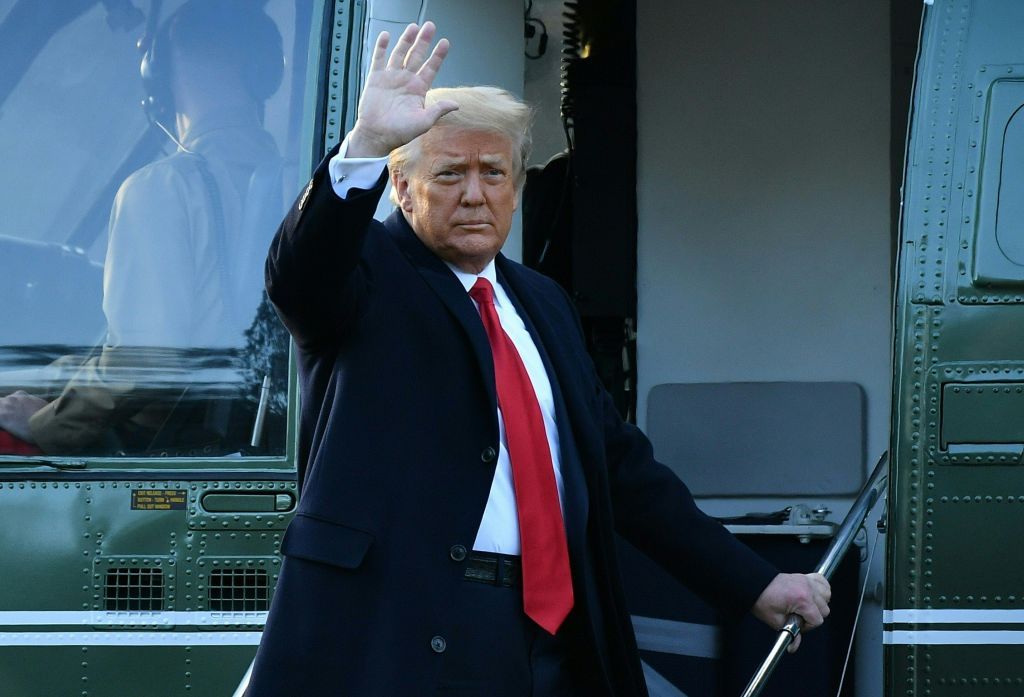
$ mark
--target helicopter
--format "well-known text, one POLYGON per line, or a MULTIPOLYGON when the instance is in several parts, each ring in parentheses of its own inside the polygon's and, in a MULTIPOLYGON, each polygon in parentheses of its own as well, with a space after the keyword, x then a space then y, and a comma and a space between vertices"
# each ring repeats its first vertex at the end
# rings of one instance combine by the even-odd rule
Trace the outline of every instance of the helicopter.
MULTIPOLYGON (((1020 693, 1022 568, 1011 539, 1024 497, 1019 467, 1024 457, 1024 249, 1021 198, 1024 6, 1012 0, 900 0, 857 3, 611 0, 254 0, 187 36, 188 0, 0 0, 0 177, 1 397, 21 392, 65 413, 97 384, 113 406, 89 438, 0 439, 0 672, 11 695, 241 695, 273 594, 283 534, 295 509, 304 440, 298 428, 296 371, 286 336, 252 274, 278 221, 321 159, 351 128, 375 35, 431 18, 453 45, 438 84, 495 84, 523 97, 536 108, 530 171, 506 254, 556 279, 576 302, 595 366, 623 415, 648 432, 658 457, 688 482, 700 505, 762 554, 794 570, 813 570, 884 450, 891 465, 884 503, 870 511, 833 578, 833 616, 792 656, 784 658, 762 694, 1000 696, 1020 693), (154 177, 176 182, 188 203, 145 199, 147 214, 131 218, 131 203, 154 177), (195 324, 230 316, 231 337, 176 329, 183 308, 195 324), (240 164, 224 152, 254 141, 267 156, 240 164), (116 297, 151 322, 119 324, 116 297), (211 114, 219 134, 228 141, 202 143, 211 114), (195 244, 179 257, 168 241, 185 236, 195 244), (240 271, 223 270, 228 255, 246 259, 240 271), (245 119, 223 114, 228 104, 246 107, 245 119)), ((623 542, 623 575, 650 694, 657 697, 739 695, 775 638, 749 624, 730 624, 623 542)))

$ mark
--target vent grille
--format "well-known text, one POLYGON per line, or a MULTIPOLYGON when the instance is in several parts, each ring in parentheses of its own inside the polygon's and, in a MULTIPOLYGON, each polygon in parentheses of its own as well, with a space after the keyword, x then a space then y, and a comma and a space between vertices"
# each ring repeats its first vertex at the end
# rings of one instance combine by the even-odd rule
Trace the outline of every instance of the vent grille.
POLYGON ((160 611, 164 610, 165 584, 163 570, 158 568, 117 568, 107 570, 105 580, 104 592, 105 610, 110 611, 160 611))
POLYGON ((208 590, 209 610, 217 612, 250 612, 267 610, 269 605, 269 577, 267 571, 260 569, 216 569, 211 571, 208 580, 208 590))

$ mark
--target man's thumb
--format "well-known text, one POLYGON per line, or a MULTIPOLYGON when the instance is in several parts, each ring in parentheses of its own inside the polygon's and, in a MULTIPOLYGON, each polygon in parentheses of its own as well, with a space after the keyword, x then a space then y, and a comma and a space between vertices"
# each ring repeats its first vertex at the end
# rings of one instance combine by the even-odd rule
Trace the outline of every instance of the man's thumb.
POLYGON ((449 100, 440 100, 429 107, 427 111, 432 123, 436 123, 441 117, 450 112, 457 110, 459 107, 456 102, 449 100))

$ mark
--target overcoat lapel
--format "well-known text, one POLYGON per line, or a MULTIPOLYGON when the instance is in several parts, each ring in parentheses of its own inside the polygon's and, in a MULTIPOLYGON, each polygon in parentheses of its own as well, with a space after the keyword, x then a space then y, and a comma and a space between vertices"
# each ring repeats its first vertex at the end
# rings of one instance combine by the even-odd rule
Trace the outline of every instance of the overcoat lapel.
MULTIPOLYGON (((562 311, 554 304, 563 302, 562 296, 552 299, 551 293, 533 283, 522 271, 520 267, 499 254, 496 260, 497 267, 524 311, 524 318, 531 333, 551 364, 547 366, 550 375, 565 376, 561 388, 572 427, 576 429, 574 440, 581 448, 591 447, 600 440, 600 434, 594 431, 592 420, 585 417, 589 414, 587 387, 576 381, 566 384, 569 378, 587 370, 587 366, 580 363, 589 361, 589 357, 570 350, 574 342, 565 335, 579 331, 575 325, 566 326, 562 311)), ((580 456, 587 456, 586 452, 581 451, 580 456)), ((584 470, 588 463, 583 462, 584 470)))
POLYGON ((497 420, 497 402, 493 361, 489 342, 478 313, 462 284, 442 260, 429 250, 415 234, 399 210, 385 220, 384 224, 399 248, 424 279, 465 331, 476 358, 490 402, 490 411, 497 420))
POLYGON ((500 254, 496 259, 498 277, 517 309, 537 347, 551 383, 554 396, 562 459, 561 465, 565 494, 567 536, 571 549, 581 551, 585 541, 588 504, 586 477, 577 444, 577 434, 573 433, 571 411, 582 407, 577 403, 579 390, 567 389, 566 376, 570 376, 573 368, 564 348, 564 339, 555 328, 555 318, 545 299, 536 289, 530 288, 517 267, 500 254))

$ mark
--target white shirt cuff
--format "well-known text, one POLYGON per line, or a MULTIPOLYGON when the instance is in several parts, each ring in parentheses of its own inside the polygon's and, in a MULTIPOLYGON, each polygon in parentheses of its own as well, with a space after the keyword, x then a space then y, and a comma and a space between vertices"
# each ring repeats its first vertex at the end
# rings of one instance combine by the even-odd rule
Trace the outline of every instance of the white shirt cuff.
POLYGON ((339 149, 338 153, 328 162, 328 174, 334 191, 337 196, 344 199, 352 188, 369 189, 374 186, 387 165, 388 157, 372 158, 347 158, 348 136, 346 136, 339 149))

